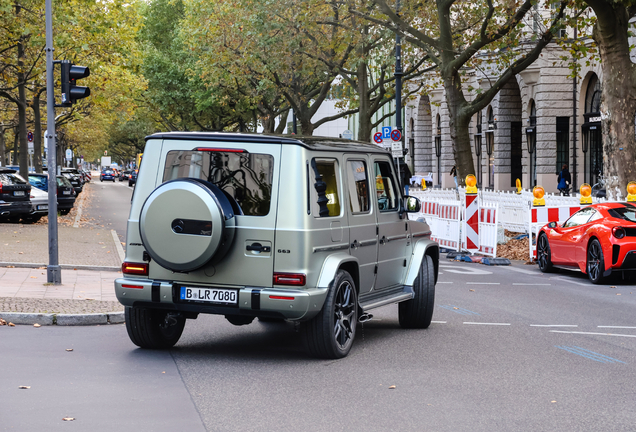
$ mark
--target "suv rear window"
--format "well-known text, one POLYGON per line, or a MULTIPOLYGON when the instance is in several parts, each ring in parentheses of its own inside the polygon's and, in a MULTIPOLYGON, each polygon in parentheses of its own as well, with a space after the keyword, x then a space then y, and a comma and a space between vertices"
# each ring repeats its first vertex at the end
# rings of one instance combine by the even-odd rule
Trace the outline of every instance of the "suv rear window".
POLYGON ((219 151, 170 151, 167 155, 164 169, 163 182, 180 178, 197 178, 214 184, 235 200, 245 216, 266 216, 270 210, 274 160, 272 155, 253 153, 239 153, 219 151))
POLYGON ((25 184, 27 183, 19 174, 15 173, 0 173, 0 182, 1 184, 6 186, 20 184, 25 184))

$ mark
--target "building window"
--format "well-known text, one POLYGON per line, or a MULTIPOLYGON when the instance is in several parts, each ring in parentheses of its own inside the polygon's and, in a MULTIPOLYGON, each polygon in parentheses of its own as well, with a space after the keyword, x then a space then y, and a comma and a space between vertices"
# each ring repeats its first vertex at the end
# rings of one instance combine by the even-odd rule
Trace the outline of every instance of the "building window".
POLYGON ((560 172, 563 164, 569 164, 569 125, 570 117, 557 117, 556 122, 556 148, 557 152, 556 159, 556 173, 560 172))

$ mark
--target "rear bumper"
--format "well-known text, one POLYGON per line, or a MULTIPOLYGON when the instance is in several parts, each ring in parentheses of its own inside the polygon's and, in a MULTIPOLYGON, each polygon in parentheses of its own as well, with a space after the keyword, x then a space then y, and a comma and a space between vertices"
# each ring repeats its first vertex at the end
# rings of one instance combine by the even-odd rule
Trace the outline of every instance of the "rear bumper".
POLYGON ((0 201, 0 217, 8 217, 12 216, 25 215, 30 213, 32 209, 31 201, 14 201, 8 202, 4 201, 0 201))
POLYGON ((234 315, 280 317, 291 320, 306 320, 312 318, 321 310, 327 295, 328 288, 289 289, 250 287, 238 288, 238 302, 236 306, 217 305, 201 302, 183 302, 178 299, 179 285, 166 281, 155 281, 147 279, 127 278, 120 278, 115 280, 115 290, 118 300, 125 306, 132 306, 174 310, 178 311, 226 315, 234 315))

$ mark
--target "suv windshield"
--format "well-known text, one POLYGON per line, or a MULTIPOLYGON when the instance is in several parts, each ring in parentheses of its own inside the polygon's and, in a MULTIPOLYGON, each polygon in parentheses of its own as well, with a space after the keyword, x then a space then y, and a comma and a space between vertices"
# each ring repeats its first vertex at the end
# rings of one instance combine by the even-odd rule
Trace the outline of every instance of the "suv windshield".
POLYGON ((629 221, 636 222, 636 207, 621 207, 619 208, 609 209, 608 212, 612 217, 629 221))
POLYGON ((252 153, 240 153, 221 151, 171 151, 167 153, 163 181, 181 178, 197 178, 213 183, 236 201, 245 216, 264 216, 269 213, 270 207, 274 159, 271 155, 252 153))

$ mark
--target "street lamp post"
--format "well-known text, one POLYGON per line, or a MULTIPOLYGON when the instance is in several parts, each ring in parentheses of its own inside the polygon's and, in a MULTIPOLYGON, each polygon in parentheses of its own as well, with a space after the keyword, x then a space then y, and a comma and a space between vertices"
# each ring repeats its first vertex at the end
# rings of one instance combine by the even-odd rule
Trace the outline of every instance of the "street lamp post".
POLYGON ((441 187, 441 166, 440 168, 441 160, 441 120, 438 114, 437 121, 437 134, 435 137, 435 149, 437 160, 437 183, 438 187, 441 187))
POLYGON ((494 189, 494 162, 493 158, 494 146, 494 130, 496 126, 493 120, 489 119, 488 126, 488 130, 484 133, 486 133, 486 148, 489 159, 489 187, 494 189))
POLYGON ((536 184, 536 178, 535 173, 536 167, 536 163, 533 163, 534 161, 536 146, 536 116, 531 115, 529 119, 530 123, 530 127, 526 128, 527 146, 529 154, 529 170, 530 188, 533 188, 536 184))
POLYGON ((477 132, 474 136, 475 153, 477 157, 477 179, 478 187, 481 187, 482 179, 481 155, 482 149, 482 121, 481 112, 479 112, 477 118, 477 132))

